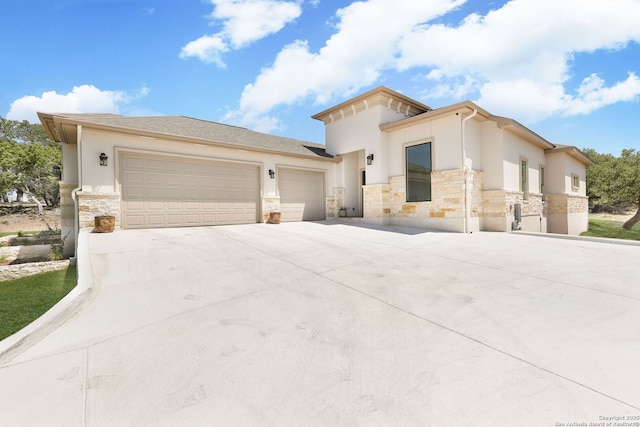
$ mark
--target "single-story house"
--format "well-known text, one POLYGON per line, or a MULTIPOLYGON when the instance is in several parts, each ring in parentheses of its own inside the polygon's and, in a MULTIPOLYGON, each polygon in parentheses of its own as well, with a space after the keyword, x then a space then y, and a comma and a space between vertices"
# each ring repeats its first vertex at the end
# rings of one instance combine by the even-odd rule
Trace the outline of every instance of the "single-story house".
POLYGON ((554 145, 512 119, 492 115, 470 101, 435 109, 385 87, 379 87, 313 116, 325 123, 326 145, 259 133, 242 128, 180 116, 127 117, 111 114, 38 114, 50 138, 62 142, 61 211, 65 252, 73 255, 78 228, 93 227, 95 216, 108 215, 116 217, 116 227, 126 229, 251 223, 267 221, 271 212, 280 212, 282 221, 321 220, 338 217, 339 208, 346 208, 347 215, 373 224, 402 225, 461 232, 525 230, 577 234, 588 228, 585 170, 591 161, 575 147, 554 145))

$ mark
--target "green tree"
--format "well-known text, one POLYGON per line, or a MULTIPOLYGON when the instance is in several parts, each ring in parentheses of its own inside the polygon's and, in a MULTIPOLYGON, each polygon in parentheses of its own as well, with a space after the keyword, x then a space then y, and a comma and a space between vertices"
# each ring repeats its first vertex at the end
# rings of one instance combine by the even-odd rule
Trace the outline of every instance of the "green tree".
POLYGON ((7 194, 17 189, 19 184, 19 178, 16 172, 16 163, 19 156, 20 147, 16 141, 0 137, 0 194, 2 197, 3 201, 7 201, 7 194))
POLYGON ((0 191, 4 194, 14 191, 27 194, 38 206, 41 213, 43 205, 54 206, 59 205, 59 187, 58 178, 54 170, 54 166, 61 166, 61 153, 59 143, 50 140, 41 125, 22 121, 7 120, 0 117, 0 191))
POLYGON ((622 151, 616 170, 616 181, 620 199, 633 204, 636 206, 636 214, 623 224, 623 228, 627 229, 631 229, 636 223, 640 222, 640 151, 633 149, 626 149, 622 151))
POLYGON ((586 149, 582 151, 595 163, 587 168, 587 194, 594 205, 600 204, 615 207, 633 204, 637 210, 635 215, 623 224, 624 229, 631 229, 636 223, 640 222, 640 152, 634 149, 628 149, 622 150, 620 157, 616 157, 611 154, 601 154, 592 149, 586 149))

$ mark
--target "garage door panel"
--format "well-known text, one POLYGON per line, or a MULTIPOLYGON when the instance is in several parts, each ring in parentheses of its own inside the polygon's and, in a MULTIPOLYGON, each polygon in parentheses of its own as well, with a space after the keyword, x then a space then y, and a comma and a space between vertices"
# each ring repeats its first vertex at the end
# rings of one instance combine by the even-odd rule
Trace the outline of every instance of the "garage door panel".
POLYGON ((202 197, 202 192, 197 189, 185 189, 183 195, 183 199, 187 199, 198 200, 202 197))
POLYGON ((128 220, 130 225, 136 227, 134 226, 140 227, 144 226, 145 222, 145 216, 143 215, 135 215, 131 214, 128 216, 128 220))
POLYGON ((123 222, 123 228, 136 228, 247 223, 257 222, 259 213, 259 167, 250 165, 211 160, 180 158, 162 155, 134 153, 121 153, 121 170, 123 222))
POLYGON ((125 169, 129 169, 133 168, 138 169, 143 169, 144 167, 144 159, 135 157, 126 157, 123 162, 123 166, 125 169))
POLYGON ((166 223, 165 222, 165 215, 163 214, 149 214, 145 215, 146 222, 151 226, 161 226, 166 223))
POLYGON ((202 223, 201 216, 202 215, 196 214, 188 214, 184 216, 184 222, 189 225, 198 225, 202 223))
POLYGON ((147 159, 144 163, 144 169, 149 170, 164 170, 164 161, 162 160, 151 159, 147 159))
POLYGON ((278 183, 280 195, 281 221, 324 220, 326 217, 324 188, 325 190, 325 176, 323 172, 300 169, 279 168, 278 173, 278 183))
POLYGON ((167 161, 164 161, 165 169, 166 171, 171 172, 185 172, 186 170, 186 166, 185 162, 169 160, 165 160, 167 161))
POLYGON ((128 187, 123 190, 123 198, 126 200, 137 199, 141 199, 144 197, 145 191, 144 187, 140 187, 133 186, 129 187, 128 187))
POLYGON ((164 202, 162 201, 148 201, 146 204, 146 210, 151 211, 160 211, 162 212, 166 210, 166 206, 164 202))
POLYGON ((126 202, 126 210, 130 211, 131 212, 139 211, 144 211, 144 204, 145 202, 141 200, 132 200, 126 202))
POLYGON ((203 223, 213 223, 217 222, 217 219, 216 214, 212 213, 204 213, 201 215, 203 223))
POLYGON ((155 187, 146 187, 144 193, 144 197, 147 199, 161 199, 161 200, 165 198, 165 196, 171 192, 171 188, 155 187))
POLYGON ((144 182, 144 173, 140 172, 135 172, 129 171, 127 172, 126 173, 126 181, 132 184, 136 183, 139 184, 143 184, 144 182))

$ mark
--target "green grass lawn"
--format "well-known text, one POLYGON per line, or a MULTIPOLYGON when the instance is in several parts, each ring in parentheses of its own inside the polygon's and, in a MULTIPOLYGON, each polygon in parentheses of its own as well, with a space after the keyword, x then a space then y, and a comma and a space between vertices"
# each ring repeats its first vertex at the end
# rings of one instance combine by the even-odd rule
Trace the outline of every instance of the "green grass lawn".
POLYGON ((622 228, 623 222, 593 219, 589 219, 589 227, 588 231, 581 234, 583 236, 587 236, 633 240, 640 240, 640 223, 636 224, 631 230, 626 230, 622 228))
POLYGON ((29 324, 39 317, 71 291, 76 285, 76 266, 70 266, 66 269, 44 273, 8 281, 0 282, 0 340, 6 338, 29 324))

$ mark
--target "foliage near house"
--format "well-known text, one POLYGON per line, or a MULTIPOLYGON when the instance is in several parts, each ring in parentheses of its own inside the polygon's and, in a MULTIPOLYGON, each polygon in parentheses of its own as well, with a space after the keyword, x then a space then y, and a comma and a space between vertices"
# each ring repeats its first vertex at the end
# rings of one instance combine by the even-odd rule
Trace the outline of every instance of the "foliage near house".
POLYGON ((42 205, 53 206, 59 206, 59 178, 54 168, 60 168, 61 162, 60 144, 49 139, 42 125, 4 119, 0 116, 0 199, 7 202, 7 195, 15 191, 19 195, 23 193, 28 195, 42 210, 42 205))
POLYGON ((635 215, 621 225, 624 229, 629 230, 640 221, 640 152, 635 149, 623 149, 620 156, 616 157, 611 154, 601 154, 592 149, 586 149, 582 151, 595 163, 586 169, 587 187, 587 194, 594 206, 603 205, 615 208, 633 205, 637 211, 635 215))

